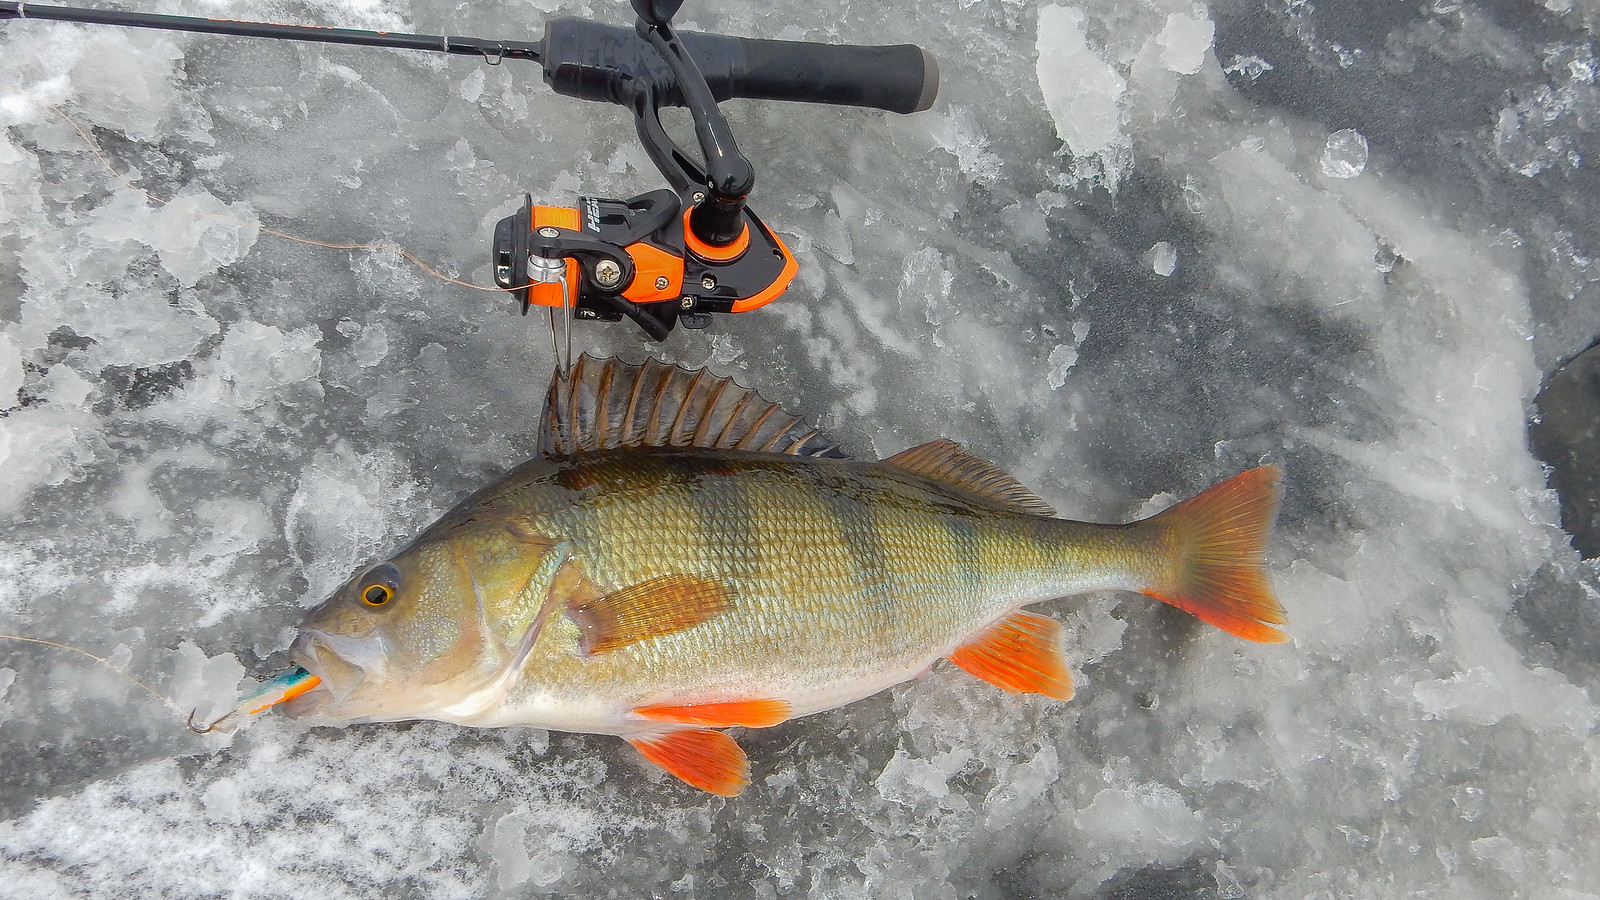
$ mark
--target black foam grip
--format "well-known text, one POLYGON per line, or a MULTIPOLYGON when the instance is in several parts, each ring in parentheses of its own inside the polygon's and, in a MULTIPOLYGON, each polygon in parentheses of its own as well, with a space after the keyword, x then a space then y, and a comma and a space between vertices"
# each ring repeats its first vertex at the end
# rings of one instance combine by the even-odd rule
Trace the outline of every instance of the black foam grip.
MULTIPOLYGON (((914 45, 872 47, 734 38, 742 51, 741 64, 728 74, 730 97, 783 100, 874 108, 899 113, 911 113, 928 109, 937 97, 938 71, 934 56, 914 45)), ((699 34, 685 37, 692 54, 698 50, 693 41, 699 34)))
MULTIPOLYGON (((871 47, 753 39, 681 31, 677 34, 701 71, 716 100, 744 98, 859 106, 907 114, 929 108, 937 97, 938 69, 933 55, 913 45, 871 47)), ((658 101, 665 105, 682 105, 682 98, 663 60, 633 29, 571 18, 549 20, 541 52, 545 78, 556 92, 570 96, 628 104, 631 79, 645 79, 659 87, 658 101)))

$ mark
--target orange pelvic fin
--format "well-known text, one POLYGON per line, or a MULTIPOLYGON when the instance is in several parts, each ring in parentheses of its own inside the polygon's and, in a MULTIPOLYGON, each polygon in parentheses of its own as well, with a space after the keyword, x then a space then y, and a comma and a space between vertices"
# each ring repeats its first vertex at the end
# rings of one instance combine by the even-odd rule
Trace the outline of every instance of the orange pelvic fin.
POLYGON ((790 717, 791 707, 786 701, 771 699, 756 699, 687 705, 653 705, 635 708, 634 712, 646 718, 679 724, 715 727, 741 726, 752 727, 768 727, 779 724, 790 717))
POLYGON ((1069 700, 1074 693, 1071 677, 1061 651, 1060 624, 1050 617, 1018 611, 989 626, 977 638, 950 654, 948 660, 973 675, 1011 693, 1038 693, 1059 700, 1069 700))
POLYGON ((1149 522, 1166 530, 1167 545, 1175 549, 1176 555, 1164 569, 1165 581, 1153 584, 1143 592, 1238 636, 1258 642, 1284 642, 1289 637, 1273 626, 1286 623, 1285 613, 1273 595, 1262 563, 1266 544, 1281 492, 1278 485, 1281 473, 1276 466, 1263 466, 1243 472, 1163 512, 1149 522))
POLYGON ((692 575, 667 575, 642 582, 604 596, 585 598, 569 606, 567 613, 581 631, 581 648, 585 655, 609 651, 648 639, 678 632, 704 623, 732 607, 733 589, 718 580, 692 575))
POLYGON ((628 738, 629 742, 648 760, 691 786, 725 797, 737 795, 749 782, 749 766, 747 758, 736 742, 724 733, 707 729, 688 729, 646 738, 628 738))

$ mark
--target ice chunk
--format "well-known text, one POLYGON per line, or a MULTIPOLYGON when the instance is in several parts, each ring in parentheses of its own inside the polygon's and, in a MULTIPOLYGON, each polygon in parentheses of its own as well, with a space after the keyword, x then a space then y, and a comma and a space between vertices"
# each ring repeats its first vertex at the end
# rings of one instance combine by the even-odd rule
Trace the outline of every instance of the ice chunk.
MULTIPOLYGON (((1180 794, 1169 786, 1154 781, 1121 787, 1107 787, 1095 794, 1090 803, 1076 812, 1075 823, 1084 854, 1090 859, 1110 860, 1123 859, 1172 864, 1182 860, 1206 838, 1202 816, 1189 808, 1180 794)), ((1114 863, 1089 867, 1077 880, 1074 893, 1085 892, 1102 882, 1119 867, 1114 863)))
POLYGON ((1168 14, 1165 26, 1156 39, 1162 49, 1161 62, 1170 71, 1186 75, 1197 74, 1206 60, 1214 38, 1215 24, 1208 18, 1200 18, 1180 13, 1168 14))
POLYGON ((65 414, 43 407, 14 410, 0 420, 0 469, 6 476, 0 483, 0 516, 13 515, 32 491, 45 484, 59 483, 69 477, 74 458, 81 449, 80 440, 94 434, 88 415, 82 411, 65 414))
POLYGON ((1048 371, 1046 376, 1047 382, 1052 390, 1058 389, 1065 385, 1069 372, 1078 361, 1078 348, 1089 333, 1090 324, 1086 321, 1079 321, 1072 324, 1072 342, 1056 345, 1051 351, 1047 361, 1048 371))
POLYGON ((943 254, 935 248, 927 247, 908 254, 902 264, 901 279, 897 292, 897 300, 902 314, 919 316, 931 325, 941 325, 950 313, 949 303, 954 277, 943 254))
POLYGON ((953 801, 963 807, 967 804, 963 798, 950 798, 949 779, 973 758, 971 751, 962 747, 936 754, 930 759, 921 759, 910 756, 903 748, 897 750, 880 773, 875 783, 879 793, 885 800, 913 807, 929 801, 953 801))
POLYGON ((383 360, 390 351, 387 330, 381 322, 363 325, 345 318, 336 327, 340 333, 351 340, 349 351, 357 364, 364 368, 371 368, 383 360))
POLYGON ((461 83, 459 89, 459 96, 470 103, 476 103, 483 96, 486 80, 485 70, 481 69, 473 69, 461 83))
POLYGON ((12 409, 20 404, 19 393, 23 384, 24 372, 20 350, 5 332, 0 332, 0 411, 12 409))
POLYGON ((1001 827, 1020 816, 1029 807, 1041 798, 1060 777, 1060 761, 1058 751, 1052 746, 1046 746, 1025 762, 1012 765, 1000 776, 998 782, 984 799, 985 826, 991 829, 1001 827))
POLYGON ((1224 68, 1224 73, 1240 75, 1249 83, 1253 83, 1261 77, 1265 72, 1271 71, 1275 68, 1267 61, 1258 56, 1248 55, 1234 55, 1224 68))
POLYGON ((224 653, 211 657, 193 643, 186 641, 179 645, 177 667, 170 689, 173 701, 180 709, 197 710, 196 720, 210 721, 236 706, 239 694, 238 690, 245 673, 244 668, 232 653, 224 653))
POLYGON ((185 360, 203 343, 220 331, 220 324, 204 310, 182 301, 175 303, 158 294, 143 291, 118 298, 97 290, 81 290, 64 299, 54 312, 57 323, 96 343, 87 351, 97 365, 147 368, 185 360))
POLYGON ((285 386, 314 379, 321 372, 320 333, 315 327, 309 326, 287 333, 274 326, 247 321, 233 325, 225 335, 218 359, 218 372, 229 387, 231 402, 241 409, 254 409, 281 395, 285 386))
POLYGON ((1078 359, 1078 352, 1075 345, 1061 344, 1052 348, 1047 361, 1048 368, 1047 381, 1052 389, 1058 389, 1065 384, 1070 370, 1076 363, 1078 359))
POLYGON ((1526 667, 1500 634, 1497 623, 1483 611, 1460 607, 1450 610, 1451 634, 1464 668, 1447 677, 1422 681, 1412 690, 1425 715, 1447 716, 1478 724, 1492 724, 1510 715, 1519 715, 1538 729, 1565 729, 1579 735, 1587 735, 1600 719, 1600 713, 1586 692, 1555 671, 1544 667, 1526 667))
POLYGON ((1367 164, 1369 151, 1367 139, 1355 129, 1345 129, 1335 132, 1328 137, 1320 162, 1321 171, 1327 177, 1340 179, 1353 178, 1361 174, 1367 164))
POLYGON ((1000 217, 1020 241, 1031 244, 1046 244, 1050 239, 1049 225, 1043 210, 1036 204, 1018 202, 1001 210, 1000 217))
POLYGON ((70 366, 59 364, 51 367, 44 377, 38 382, 38 393, 43 402, 71 409, 82 409, 95 386, 70 366))
POLYGON ((1074 155, 1084 156, 1109 152, 1123 142, 1121 99, 1127 88, 1126 81, 1115 68, 1090 48, 1085 30, 1085 15, 1081 9, 1050 4, 1038 11, 1036 76, 1057 133, 1074 155))
POLYGON ((725 366, 742 356, 744 352, 735 339, 731 335, 723 334, 715 334, 710 337, 711 351, 711 360, 717 366, 725 366))
POLYGON ((192 285, 201 278, 241 259, 254 245, 260 226, 254 211, 245 203, 225 204, 207 191, 191 187, 159 208, 151 217, 143 238, 158 253, 163 266, 185 286, 192 285))
POLYGON ((1170 242, 1162 241, 1154 244, 1146 252, 1143 258, 1155 273, 1164 277, 1170 277, 1177 267, 1178 255, 1176 249, 1170 242))
POLYGON ((75 112, 101 127, 115 129, 136 140, 159 141, 172 109, 178 102, 178 69, 184 56, 178 46, 182 38, 161 32, 89 28, 78 41, 63 42, 67 50, 57 62, 65 65, 64 73, 74 95, 75 112))
POLYGON ((584 856, 600 849, 600 840, 605 828, 604 818, 596 813, 565 808, 536 807, 523 804, 517 809, 500 816, 486 831, 484 842, 495 864, 497 882, 503 891, 516 891, 527 886, 546 887, 559 884, 573 872, 584 867, 584 856))
POLYGON ((304 601, 321 601, 362 566, 374 561, 389 537, 389 523, 411 498, 414 486, 404 477, 405 469, 393 454, 382 450, 360 455, 341 443, 332 451, 318 451, 307 466, 286 511, 284 530, 308 580, 304 601))
POLYGON ((1529 862, 1526 851, 1508 838, 1501 835, 1474 840, 1471 844, 1472 854, 1477 860, 1491 864, 1512 878, 1520 878, 1528 874, 1529 862))
POLYGON ((1001 159, 989 150, 989 143, 979 125, 974 111, 967 107, 952 104, 943 116, 935 120, 936 125, 934 135, 938 143, 956 157, 959 169, 978 184, 993 184, 1002 174, 1001 159))

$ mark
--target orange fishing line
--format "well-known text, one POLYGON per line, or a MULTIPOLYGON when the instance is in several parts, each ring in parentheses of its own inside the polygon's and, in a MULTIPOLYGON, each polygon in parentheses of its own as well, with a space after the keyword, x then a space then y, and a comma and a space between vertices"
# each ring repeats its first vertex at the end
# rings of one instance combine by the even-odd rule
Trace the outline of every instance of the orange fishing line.
POLYGON ((0 633, 0 638, 50 647, 69 651, 90 659, 146 692, 179 715, 185 715, 175 702, 146 684, 140 681, 107 660, 90 652, 74 646, 53 641, 10 634, 0 633))
MULTIPOLYGON (((498 292, 506 289, 497 286, 487 287, 460 280, 444 273, 402 247, 384 242, 350 243, 324 241, 306 237, 227 216, 195 210, 193 216, 228 223, 292 242, 333 250, 383 252, 395 254, 434 278, 468 289, 485 292, 498 292)), ((162 198, 135 184, 117 170, 89 133, 61 108, 14 87, 7 88, 25 96, 57 115, 75 131, 100 163, 118 182, 160 206, 170 205, 170 200, 162 198)))

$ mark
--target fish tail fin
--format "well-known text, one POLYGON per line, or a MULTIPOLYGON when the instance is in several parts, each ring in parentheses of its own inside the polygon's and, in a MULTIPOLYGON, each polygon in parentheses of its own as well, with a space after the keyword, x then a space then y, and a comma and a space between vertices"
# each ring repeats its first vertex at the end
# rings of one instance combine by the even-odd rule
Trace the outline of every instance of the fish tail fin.
POLYGON ((1286 615, 1272 593, 1262 561, 1281 492, 1279 485, 1281 471, 1275 466, 1262 466, 1239 474, 1147 520, 1149 527, 1161 529, 1161 544, 1171 549, 1171 555, 1159 569, 1159 575, 1141 591, 1233 634, 1256 642, 1284 642, 1289 636, 1273 626, 1285 624, 1286 615))

